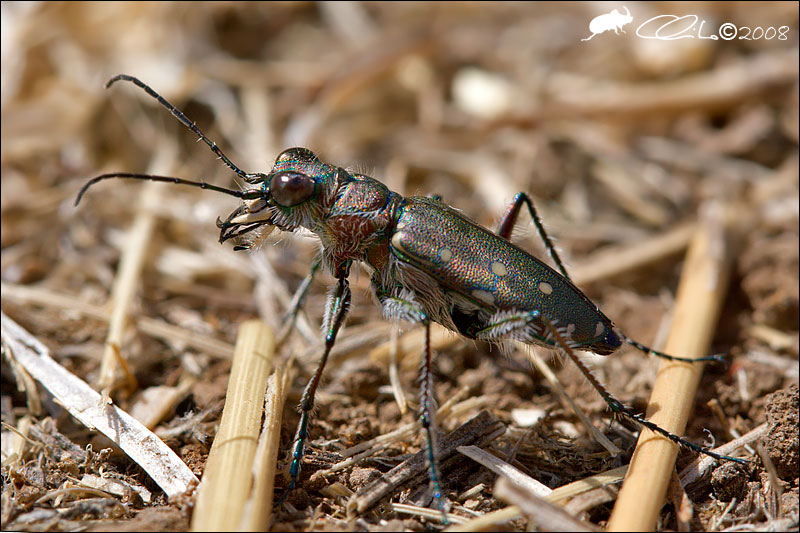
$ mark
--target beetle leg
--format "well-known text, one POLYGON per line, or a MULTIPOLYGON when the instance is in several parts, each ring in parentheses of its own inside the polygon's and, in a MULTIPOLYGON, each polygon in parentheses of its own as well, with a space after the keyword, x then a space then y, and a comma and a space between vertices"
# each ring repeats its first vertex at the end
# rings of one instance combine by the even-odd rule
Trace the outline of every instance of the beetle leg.
POLYGON ((447 511, 449 506, 441 489, 438 467, 438 458, 434 416, 436 406, 432 368, 432 352, 430 342, 430 320, 421 305, 413 300, 413 294, 401 292, 399 296, 391 296, 381 285, 378 277, 374 276, 372 280, 375 292, 381 302, 386 318, 394 320, 402 320, 422 324, 425 329, 425 351, 420 370, 420 400, 419 417, 424 433, 425 433, 431 492, 437 506, 442 513, 444 523, 448 524, 447 511))
POLYGON ((491 316, 483 327, 475 332, 475 338, 490 341, 501 341, 504 337, 516 339, 528 343, 532 342, 551 345, 552 341, 547 331, 543 328, 540 318, 541 314, 538 310, 528 311, 515 311, 500 311, 491 316))
POLYGON ((350 304, 350 290, 347 278, 349 271, 349 264, 344 264, 338 270, 336 287, 329 297, 326 312, 325 324, 326 334, 324 351, 314 374, 308 383, 303 393, 300 405, 301 415, 294 441, 291 464, 289 470, 290 480, 289 485, 277 505, 282 504, 289 492, 297 486, 305 444, 308 434, 308 425, 311 412, 313 408, 315 394, 330 352, 333 346, 338 332, 348 312, 350 304))
POLYGON ((662 428, 635 411, 612 396, 605 386, 600 383, 582 361, 577 357, 567 339, 563 338, 561 331, 546 317, 541 317, 542 322, 555 342, 555 346, 563 352, 576 364, 583 375, 598 392, 615 415, 630 421, 636 425, 644 427, 667 438, 676 444, 687 447, 696 452, 707 455, 717 460, 726 460, 748 465, 747 460, 718 454, 708 450, 662 428))
POLYGON ((420 411, 419 416, 426 438, 427 453, 430 475, 431 491, 439 509, 442 513, 444 524, 448 523, 447 515, 448 505, 440 487, 437 460, 438 451, 435 435, 434 413, 436 409, 433 376, 431 369, 432 365, 432 353, 430 343, 430 322, 427 318, 423 323, 425 330, 425 353, 420 372, 420 411))
POLYGON ((298 313, 303 303, 308 290, 322 262, 322 257, 319 253, 312 262, 311 268, 309 273, 295 292, 291 302, 282 322, 281 329, 276 342, 276 346, 281 346, 286 339, 293 330, 295 326, 298 313))
POLYGON ((537 213, 531 198, 525 192, 520 192, 514 198, 503 217, 499 225, 496 233, 505 239, 510 241, 510 234, 517 220, 521 206, 525 203, 540 236, 549 254, 555 263, 559 271, 566 279, 572 281, 564 266, 537 213))

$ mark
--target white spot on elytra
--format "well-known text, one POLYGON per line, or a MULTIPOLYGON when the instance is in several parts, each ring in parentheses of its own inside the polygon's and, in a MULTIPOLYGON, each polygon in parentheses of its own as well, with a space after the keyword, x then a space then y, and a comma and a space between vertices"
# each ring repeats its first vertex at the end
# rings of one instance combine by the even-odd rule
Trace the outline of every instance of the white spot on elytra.
POLYGON ((451 250, 447 248, 443 248, 439 250, 439 257, 444 263, 449 262, 452 258, 453 255, 451 250))
POLYGON ((599 337, 602 336, 605 331, 605 327, 603 323, 602 322, 598 322, 596 326, 595 335, 595 337, 599 337))
POLYGON ((576 328, 575 324, 571 323, 567 325, 566 332, 567 336, 571 336, 574 332, 576 328))
POLYGON ((491 305, 495 303, 495 299, 493 294, 487 291, 481 290, 473 290, 471 294, 474 298, 483 302, 491 305))
POLYGON ((498 276, 504 276, 507 274, 507 270, 504 264, 498 261, 493 261, 491 264, 491 269, 494 274, 498 276))
POLYGON ((393 247, 401 251, 405 251, 404 250, 402 243, 402 239, 404 238, 404 234, 400 232, 395 232, 391 239, 391 243, 393 247))
POLYGON ((552 293, 553 292, 553 288, 549 283, 545 282, 540 282, 538 285, 539 290, 546 295, 548 295, 552 293))

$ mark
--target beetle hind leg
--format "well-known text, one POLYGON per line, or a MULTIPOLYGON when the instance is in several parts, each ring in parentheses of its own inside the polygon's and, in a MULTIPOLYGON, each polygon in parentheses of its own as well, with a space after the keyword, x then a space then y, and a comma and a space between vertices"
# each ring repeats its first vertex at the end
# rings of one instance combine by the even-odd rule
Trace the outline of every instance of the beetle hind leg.
POLYGON ((516 223, 521 208, 523 203, 527 206, 529 213, 538 232, 547 250, 557 267, 559 271, 566 279, 572 281, 540 219, 530 196, 523 192, 517 194, 501 220, 496 233, 501 237, 509 241, 511 232, 516 223))
MULTIPOLYGON (((516 195, 506 211, 497 229, 496 233, 501 237, 508 240, 516 223, 523 204, 525 204, 542 241, 558 270, 567 280, 572 281, 552 241, 543 225, 530 196, 523 192, 516 195)), ((724 361, 724 357, 717 354, 694 358, 675 356, 655 350, 624 335, 620 335, 626 342, 643 353, 665 359, 693 363, 705 361, 718 362, 724 361)))
POLYGON ((556 327, 554 323, 546 318, 542 317, 543 326, 549 331, 557 349, 567 355, 575 364, 583 375, 608 405, 614 416, 625 419, 637 425, 648 429, 660 435, 681 446, 687 447, 695 452, 709 456, 717 460, 724 460, 744 464, 748 464, 747 460, 718 454, 695 444, 655 424, 614 397, 603 384, 599 382, 583 362, 578 358, 568 340, 564 338, 560 329, 556 327))

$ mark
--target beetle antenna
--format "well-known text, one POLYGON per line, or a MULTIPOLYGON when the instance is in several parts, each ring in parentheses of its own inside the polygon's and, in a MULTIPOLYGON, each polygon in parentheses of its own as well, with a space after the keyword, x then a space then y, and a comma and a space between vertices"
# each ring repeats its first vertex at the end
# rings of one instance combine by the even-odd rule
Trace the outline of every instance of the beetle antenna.
POLYGON ((260 190, 240 191, 230 189, 202 182, 197 182, 174 177, 134 173, 110 173, 98 176, 88 181, 81 189, 78 194, 74 205, 77 206, 88 189, 93 185, 100 181, 113 178, 120 178, 144 180, 188 185, 223 193, 243 199, 253 199, 260 198, 263 194, 260 190))
POLYGON ((129 81, 142 89, 149 95, 155 99, 163 106, 185 126, 197 135, 223 162, 227 166, 243 179, 249 183, 255 183, 268 177, 262 173, 249 173, 245 172, 230 160, 218 146, 216 143, 209 138, 181 111, 174 106, 149 86, 137 78, 126 74, 120 74, 111 78, 106 84, 106 89, 118 81, 129 81))
POLYGON ((658 351, 624 335, 620 332, 616 331, 627 343, 646 354, 655 356, 669 360, 693 363, 702 362, 724 362, 725 360, 723 355, 717 354, 695 358, 690 358, 675 356, 658 351))

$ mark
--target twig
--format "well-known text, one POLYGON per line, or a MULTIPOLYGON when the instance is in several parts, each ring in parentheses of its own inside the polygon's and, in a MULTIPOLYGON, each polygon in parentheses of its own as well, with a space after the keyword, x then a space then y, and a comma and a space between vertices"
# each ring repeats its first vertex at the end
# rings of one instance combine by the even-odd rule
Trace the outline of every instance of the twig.
MULTIPOLYGON (((682 470, 679 475, 681 482, 684 487, 698 480, 709 471, 717 461, 711 457, 703 455, 696 459, 682 470)), ((714 449, 712 451, 721 455, 729 455, 740 448, 753 443, 767 434, 769 424, 765 422, 741 437, 714 449)))
MULTIPOLYGON (((426 450, 422 450, 384 475, 373 483, 359 490, 353 498, 347 503, 348 514, 355 512, 361 514, 375 505, 382 499, 392 493, 400 486, 410 481, 416 477, 427 474, 426 455, 426 450)), ((473 444, 480 446, 485 444, 505 432, 505 427, 497 418, 486 411, 482 412, 448 435, 440 440, 438 452, 439 467, 443 470, 447 459, 455 453, 458 447, 473 444)))

